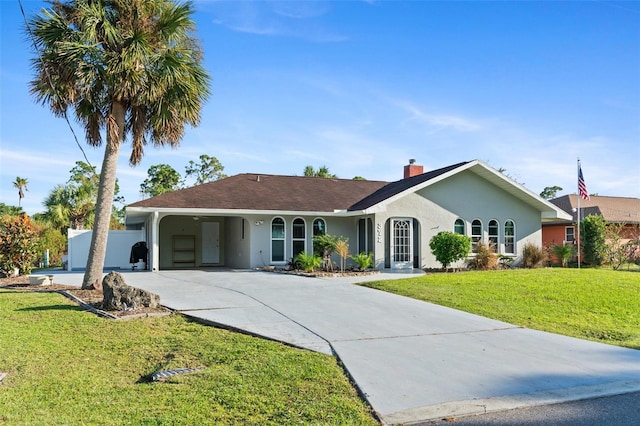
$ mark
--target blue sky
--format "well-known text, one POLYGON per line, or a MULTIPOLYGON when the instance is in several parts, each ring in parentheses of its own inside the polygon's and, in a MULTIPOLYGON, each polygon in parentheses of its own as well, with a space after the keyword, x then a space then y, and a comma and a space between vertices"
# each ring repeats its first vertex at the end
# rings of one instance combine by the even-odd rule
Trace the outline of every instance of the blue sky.
MULTIPOLYGON (((135 168, 128 166, 129 144, 123 146, 118 174, 122 193, 129 204, 139 199, 139 187, 151 165, 167 163, 183 174, 185 165, 204 153, 218 158, 228 174, 247 173, 301 175, 305 166, 326 166, 339 177, 349 179, 359 175, 371 180, 400 180, 403 166, 413 157, 427 170, 478 158, 511 176, 537 194, 546 186, 561 185, 560 195, 577 192, 576 158, 580 157, 588 191, 602 195, 640 197, 640 2, 421 2, 381 1, 301 2, 197 1, 195 19, 205 55, 205 65, 212 77, 212 95, 204 109, 200 127, 189 129, 178 150, 147 148, 143 162, 135 168)), ((65 122, 34 101, 29 92, 31 47, 25 36, 18 1, 1 0, 0 113, 0 202, 17 206, 18 196, 12 184, 17 175, 29 179, 29 191, 21 203, 28 213, 43 211, 42 201, 56 184, 65 183, 75 162, 84 159, 65 122)), ((99 168, 103 150, 86 146, 81 128, 73 124, 91 163, 99 168)), ((45 6, 45 2, 22 0, 28 16, 45 6)))

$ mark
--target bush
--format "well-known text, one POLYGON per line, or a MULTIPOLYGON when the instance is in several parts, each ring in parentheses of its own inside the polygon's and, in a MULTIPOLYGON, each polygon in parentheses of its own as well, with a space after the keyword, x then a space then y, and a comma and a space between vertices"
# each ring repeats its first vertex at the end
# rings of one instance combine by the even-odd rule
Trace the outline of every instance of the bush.
POLYGON ((360 271, 364 271, 368 268, 373 266, 373 257, 372 253, 359 252, 359 254, 351 256, 352 259, 360 271))
POLYGON ((341 272, 344 272, 346 259, 348 258, 349 254, 348 255, 349 249, 348 240, 346 239, 339 239, 336 244, 336 250, 335 248, 336 253, 340 256, 341 264, 340 263, 341 272))
MULTIPOLYGON (((338 250, 338 245, 344 243, 346 244, 349 240, 342 236, 340 237, 328 234, 322 234, 320 235, 314 236, 313 240, 314 254, 322 257, 323 265, 326 271, 333 269, 331 258, 332 254, 338 250)), ((348 245, 346 245, 347 249, 348 252, 348 245)))
POLYGON ((483 270, 494 270, 499 268, 499 257, 495 253, 494 247, 478 242, 475 257, 470 258, 467 262, 468 267, 472 269, 483 270))
POLYGON ((547 259, 547 255, 543 248, 531 243, 526 243, 523 248, 523 266, 526 268, 534 268, 541 267, 547 259))
POLYGON ((319 256, 313 254, 309 254, 305 252, 302 252, 295 256, 294 261, 294 265, 299 266, 306 272, 312 272, 322 264, 322 258, 319 256))
POLYGON ((552 253, 561 261, 562 267, 567 267, 568 262, 575 252, 574 246, 570 244, 564 244, 560 245, 552 244, 551 249, 552 253))
POLYGON ((468 256, 471 251, 471 240, 466 236, 447 231, 442 231, 432 237, 429 244, 432 253, 436 258, 436 260, 442 264, 443 268, 448 269, 449 265, 468 256))
POLYGON ((28 274, 33 270, 34 263, 37 258, 37 246, 38 237, 34 227, 28 216, 25 214, 18 217, 6 217, 2 218, 0 229, 0 268, 5 274, 10 275, 16 267, 21 273, 28 274))
POLYGON ((35 228, 38 233, 37 251, 39 260, 43 261, 46 250, 49 250, 49 266, 62 266, 62 259, 67 247, 67 238, 65 235, 61 234, 59 230, 51 227, 43 227, 40 225, 35 228))
POLYGON ((584 262, 596 266, 600 266, 605 258, 606 249, 605 240, 605 229, 606 225, 603 217, 599 215, 590 215, 582 220, 583 234, 582 238, 583 256, 584 262))

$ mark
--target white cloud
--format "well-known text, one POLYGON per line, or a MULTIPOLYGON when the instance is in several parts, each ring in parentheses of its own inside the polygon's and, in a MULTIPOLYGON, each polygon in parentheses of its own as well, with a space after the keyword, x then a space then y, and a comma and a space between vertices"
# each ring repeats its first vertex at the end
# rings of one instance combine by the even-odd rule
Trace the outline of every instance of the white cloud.
POLYGON ((235 2, 224 2, 198 3, 216 16, 212 20, 213 24, 221 25, 233 31, 259 35, 280 36, 298 38, 314 42, 338 42, 345 41, 347 37, 328 28, 318 21, 331 10, 330 3, 322 1, 299 1, 295 2, 283 1, 273 1, 269 2, 257 1, 237 1, 235 2))
POLYGON ((405 119, 405 124, 409 122, 416 122, 424 125, 429 128, 430 133, 442 130, 449 130, 457 132, 476 132, 483 128, 481 123, 463 116, 438 112, 438 113, 427 112, 410 102, 406 101, 395 101, 394 104, 402 110, 409 114, 409 117, 405 119))

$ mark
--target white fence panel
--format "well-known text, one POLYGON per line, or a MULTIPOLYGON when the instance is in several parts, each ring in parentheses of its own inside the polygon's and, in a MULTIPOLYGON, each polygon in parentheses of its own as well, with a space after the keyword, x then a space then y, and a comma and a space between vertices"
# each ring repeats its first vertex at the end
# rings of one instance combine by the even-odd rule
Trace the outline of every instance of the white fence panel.
MULTIPOLYGON (((121 231, 109 231, 104 267, 106 269, 122 269, 131 268, 130 259, 131 248, 136 242, 145 241, 145 234, 144 230, 125 230, 121 231)), ((86 266, 92 234, 92 230, 78 230, 68 229, 68 270, 84 270, 86 266)))

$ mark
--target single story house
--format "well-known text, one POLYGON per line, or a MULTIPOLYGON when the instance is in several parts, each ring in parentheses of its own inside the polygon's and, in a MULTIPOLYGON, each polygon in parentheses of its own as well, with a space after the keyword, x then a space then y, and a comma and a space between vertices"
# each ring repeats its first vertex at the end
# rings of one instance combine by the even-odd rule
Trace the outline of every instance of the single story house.
POLYGON ((542 230, 543 245, 549 247, 554 244, 575 244, 578 237, 576 226, 578 218, 578 206, 580 210, 580 220, 590 215, 601 215, 606 223, 622 224, 621 237, 622 243, 640 238, 640 199, 629 197, 598 196, 592 195, 589 200, 579 199, 577 194, 571 194, 552 199, 550 202, 572 216, 571 221, 551 221, 543 223, 542 230))
POLYGON ((571 216, 479 160, 463 162, 427 172, 412 160, 404 169, 404 178, 394 182, 371 181, 245 173, 208 183, 164 194, 128 205, 126 209, 126 227, 143 231, 149 250, 149 270, 223 266, 235 268, 253 268, 267 266, 284 266, 300 251, 313 251, 313 236, 322 233, 348 237, 350 253, 372 252, 376 267, 397 269, 441 267, 429 250, 429 240, 440 231, 454 231, 471 237, 474 245, 479 242, 494 243, 499 253, 519 260, 525 243, 542 244, 541 223, 547 221, 570 220, 571 216))

